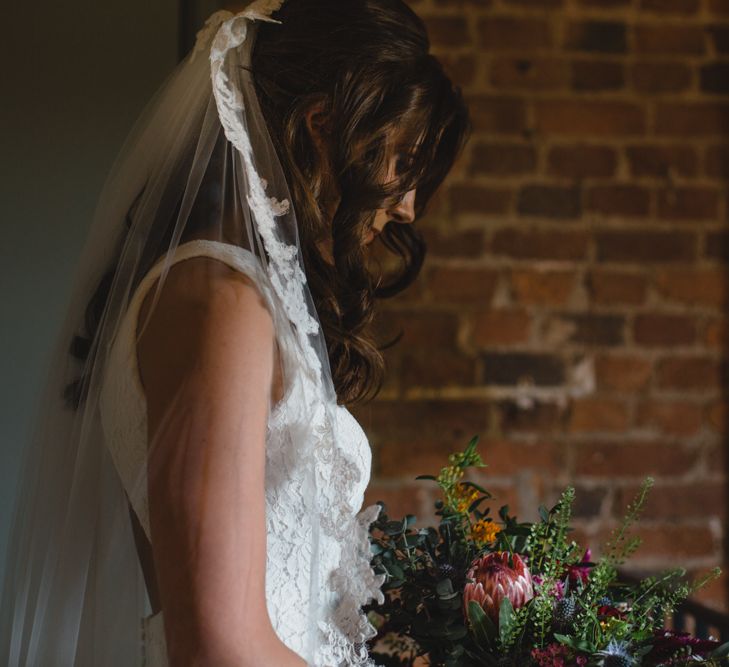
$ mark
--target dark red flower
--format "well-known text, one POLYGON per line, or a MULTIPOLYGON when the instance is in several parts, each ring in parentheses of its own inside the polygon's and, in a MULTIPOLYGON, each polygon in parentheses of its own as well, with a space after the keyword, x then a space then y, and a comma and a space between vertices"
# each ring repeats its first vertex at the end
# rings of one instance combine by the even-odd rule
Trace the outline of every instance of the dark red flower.
POLYGON ((589 577, 590 570, 594 565, 590 562, 591 556, 591 550, 587 547, 582 559, 578 564, 572 565, 568 565, 565 573, 569 575, 570 585, 573 585, 580 581, 584 584, 586 583, 589 577))
POLYGON ((598 607, 597 615, 600 619, 613 617, 616 618, 621 619, 625 618, 626 614, 622 612, 618 609, 610 605, 602 605, 598 607))
POLYGON ((651 651, 646 655, 646 659, 649 663, 659 663, 663 660, 668 659, 681 649, 690 646, 693 654, 705 657, 712 651, 719 646, 720 642, 712 640, 700 639, 692 636, 688 633, 679 633, 669 630, 663 630, 656 632, 651 651))

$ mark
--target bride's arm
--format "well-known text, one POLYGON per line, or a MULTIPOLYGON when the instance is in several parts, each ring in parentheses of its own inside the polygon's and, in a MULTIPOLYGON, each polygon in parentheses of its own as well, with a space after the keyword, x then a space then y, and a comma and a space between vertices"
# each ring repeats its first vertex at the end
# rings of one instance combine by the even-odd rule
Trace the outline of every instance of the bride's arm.
POLYGON ((305 667, 306 663, 279 640, 268 617, 265 593, 266 541, 264 482, 266 428, 274 365, 274 334, 271 318, 258 293, 244 276, 213 260, 197 258, 176 264, 170 271, 159 302, 138 345, 140 371, 147 395, 150 443, 148 483, 153 552, 162 605, 170 666, 258 667, 266 665, 305 667))

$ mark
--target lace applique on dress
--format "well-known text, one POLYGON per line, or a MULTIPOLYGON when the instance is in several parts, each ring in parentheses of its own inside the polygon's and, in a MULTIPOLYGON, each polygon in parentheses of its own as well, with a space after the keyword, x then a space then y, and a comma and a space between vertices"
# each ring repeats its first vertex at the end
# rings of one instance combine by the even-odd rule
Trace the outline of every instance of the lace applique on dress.
MULTIPOLYGON (((382 575, 375 575, 370 565, 368 528, 379 512, 379 504, 360 511, 371 470, 371 451, 364 432, 351 414, 341 406, 330 411, 314 399, 319 396, 308 373, 296 372, 283 398, 270 414, 266 439, 266 517, 267 533, 266 600, 271 623, 280 639, 297 654, 306 655, 311 547, 310 523, 306 520, 306 472, 312 464, 297 444, 311 438, 316 442, 319 507, 321 512, 320 567, 323 595, 331 602, 319 623, 320 637, 313 663, 317 667, 373 667, 364 642, 376 633, 360 607, 373 599, 382 600, 382 575), (327 423, 328 414, 336 415, 337 425, 327 423)), ((133 334, 144 293, 155 280, 157 268, 142 280, 120 325, 118 337, 113 342, 100 405, 106 443, 145 532, 150 535, 146 487, 142 485, 143 493, 135 493, 124 480, 132 478, 124 471, 144 469, 147 431, 146 401, 138 378, 133 334)), ((260 286, 262 278, 255 256, 242 248, 212 241, 192 241, 178 247, 172 262, 199 255, 215 257, 244 272, 260 286)), ((144 647, 148 667, 167 666, 162 613, 143 618, 140 652, 144 647)), ((283 355, 297 371, 302 363, 296 338, 279 339, 283 355)), ((275 309, 276 301, 264 285, 261 289, 275 309)))

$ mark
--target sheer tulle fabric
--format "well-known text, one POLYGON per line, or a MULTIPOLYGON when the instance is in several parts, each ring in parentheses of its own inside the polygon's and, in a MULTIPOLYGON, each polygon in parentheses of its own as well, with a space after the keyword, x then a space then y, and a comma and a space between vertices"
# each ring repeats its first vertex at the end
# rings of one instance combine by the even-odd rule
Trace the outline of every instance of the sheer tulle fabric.
MULTIPOLYGON (((145 414, 141 381, 136 375, 135 341, 149 321, 138 316, 143 295, 150 294, 152 315, 173 268, 186 258, 207 256, 203 271, 189 272, 190 289, 201 295, 214 288, 231 268, 246 275, 272 316, 285 398, 270 407, 266 436, 267 484, 278 483, 286 497, 269 506, 268 521, 276 521, 276 504, 294 507, 298 526, 280 527, 267 548, 300 560, 291 569, 303 575, 291 585, 307 604, 296 619, 278 620, 299 625, 298 650, 310 665, 372 665, 363 642, 375 633, 358 607, 379 594, 380 580, 369 567, 367 526, 377 515, 377 505, 360 512, 368 447, 349 452, 346 443, 360 442, 356 424, 336 402, 324 339, 307 286, 299 247, 296 218, 285 179, 259 108, 248 66, 257 20, 269 20, 282 0, 259 0, 237 15, 219 11, 208 20, 193 51, 169 77, 137 123, 104 187, 77 273, 73 295, 55 351, 34 435, 24 459, 9 546, 0 620, 0 663, 10 665, 141 665, 144 659, 140 652, 140 624, 152 614, 131 522, 134 517, 152 544, 155 536, 146 493, 155 476, 201 464, 201 434, 224 417, 234 429, 246 426, 201 400, 201 392, 188 377, 181 380, 161 423, 175 435, 175 447, 156 447, 155 439, 142 440, 147 423, 126 421, 119 415, 145 414), (109 268, 114 269, 108 295, 82 366, 69 355, 69 343, 84 327, 86 307, 109 268), (77 410, 65 405, 63 390, 81 374, 85 398, 77 410), (132 457, 112 444, 128 441, 135 428, 147 449, 132 457), (129 368, 126 386, 108 369, 129 368), (297 546, 287 555, 285 537, 290 527, 297 546), (285 470, 296 471, 296 483, 286 486, 285 470)), ((195 499, 203 539, 207 490, 195 499)), ((229 540, 246 542, 243 529, 229 540)))

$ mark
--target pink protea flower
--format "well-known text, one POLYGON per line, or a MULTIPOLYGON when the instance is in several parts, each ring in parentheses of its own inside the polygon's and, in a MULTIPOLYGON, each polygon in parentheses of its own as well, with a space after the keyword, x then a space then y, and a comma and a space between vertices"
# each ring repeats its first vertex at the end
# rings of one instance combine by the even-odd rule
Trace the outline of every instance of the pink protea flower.
POLYGON ((463 609, 467 619, 468 604, 470 600, 476 601, 497 625, 500 606, 504 598, 508 598, 515 609, 521 607, 534 597, 531 574, 520 556, 506 552, 493 552, 474 560, 466 576, 474 582, 465 584, 463 598, 463 609))

